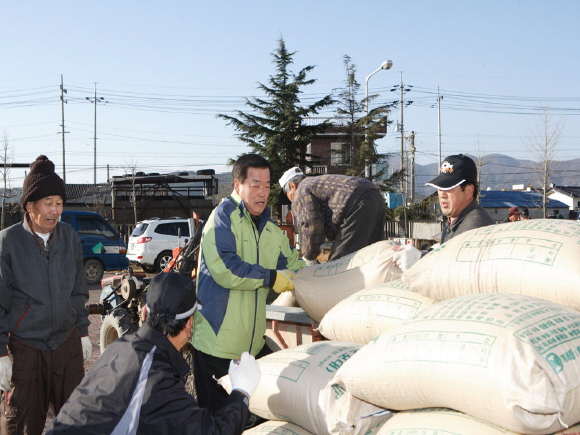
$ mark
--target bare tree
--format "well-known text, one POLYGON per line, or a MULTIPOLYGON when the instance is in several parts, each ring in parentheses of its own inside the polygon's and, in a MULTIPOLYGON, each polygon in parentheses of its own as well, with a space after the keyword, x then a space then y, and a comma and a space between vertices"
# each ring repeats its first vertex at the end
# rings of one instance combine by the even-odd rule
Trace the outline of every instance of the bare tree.
POLYGON ((489 160, 485 156, 485 149, 484 145, 480 142, 479 134, 476 135, 475 154, 476 159, 475 161, 477 168, 477 178, 478 176, 477 183, 479 188, 478 191, 478 196, 477 200, 479 201, 482 195, 481 193, 482 181, 482 170, 485 165, 489 164, 489 160))
POLYGON ((532 172, 537 183, 540 187, 540 192, 542 195, 542 202, 543 216, 546 217, 546 211, 547 195, 551 180, 556 172, 556 166, 554 159, 557 152, 557 148, 564 124, 562 120, 559 121, 554 125, 551 117, 548 112, 548 108, 544 107, 539 124, 534 128, 528 128, 528 133, 525 140, 526 147, 533 157, 534 161, 532 172))
MULTIPOLYGON (((16 196, 16 193, 11 189, 9 176, 11 163, 10 165, 8 153, 10 149, 9 144, 9 135, 5 129, 2 136, 2 141, 3 151, 0 157, 0 161, 2 165, 0 171, 3 181, 2 199, 1 206, 2 209, 0 223, 0 229, 4 229, 5 227, 6 204, 7 200, 16 196)), ((12 156, 9 158, 12 159, 12 156)))
POLYGON ((130 162, 126 162, 125 168, 127 172, 131 174, 132 192, 130 198, 130 202, 133 208, 134 214, 134 220, 135 226, 137 223, 137 204, 135 184, 136 170, 137 166, 137 162, 131 160, 130 162))

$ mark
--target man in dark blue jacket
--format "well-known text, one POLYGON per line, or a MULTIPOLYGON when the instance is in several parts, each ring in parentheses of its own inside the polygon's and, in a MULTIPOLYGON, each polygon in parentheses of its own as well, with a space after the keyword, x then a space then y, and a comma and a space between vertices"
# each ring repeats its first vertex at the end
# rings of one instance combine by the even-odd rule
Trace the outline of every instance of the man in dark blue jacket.
POLYGON ((259 364, 246 351, 237 362, 231 361, 229 371, 233 390, 223 407, 213 414, 206 409, 198 408, 194 398, 185 391, 184 378, 190 368, 178 351, 189 341, 192 332, 194 312, 197 306, 195 287, 190 278, 176 273, 164 273, 153 278, 147 290, 146 323, 134 334, 127 335, 110 344, 63 407, 47 434, 105 434, 242 434, 249 414, 248 406, 250 397, 260 380, 259 364))

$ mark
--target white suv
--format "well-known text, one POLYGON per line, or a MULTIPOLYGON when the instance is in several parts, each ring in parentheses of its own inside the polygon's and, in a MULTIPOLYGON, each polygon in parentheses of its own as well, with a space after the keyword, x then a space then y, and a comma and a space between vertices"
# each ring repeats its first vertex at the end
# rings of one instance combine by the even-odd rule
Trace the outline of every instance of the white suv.
POLYGON ((195 231, 193 219, 175 218, 164 219, 156 218, 152 218, 138 222, 129 239, 127 256, 130 262, 138 263, 145 272, 152 273, 161 272, 172 258, 172 250, 177 247, 183 247, 195 231))

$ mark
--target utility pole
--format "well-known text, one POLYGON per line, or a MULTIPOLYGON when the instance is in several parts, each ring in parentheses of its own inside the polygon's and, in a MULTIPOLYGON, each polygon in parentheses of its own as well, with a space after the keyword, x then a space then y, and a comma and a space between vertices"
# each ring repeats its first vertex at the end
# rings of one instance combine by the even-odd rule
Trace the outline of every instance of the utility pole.
MULTIPOLYGON (((399 98, 400 114, 400 122, 398 126, 400 134, 400 167, 402 171, 405 167, 404 160, 405 148, 404 143, 405 139, 404 132, 404 94, 412 89, 412 85, 407 85, 406 89, 402 77, 402 71, 401 74, 400 85, 397 85, 392 88, 391 91, 395 91, 398 87, 400 94, 399 98)), ((401 191, 404 195, 405 182, 402 176, 400 185, 401 191)), ((411 105, 413 101, 408 101, 406 105, 411 105)))
POLYGON ((61 91, 61 101, 62 121, 61 125, 62 129, 61 133, 62 135, 62 176, 64 184, 66 185, 66 175, 65 154, 65 133, 69 132, 65 132, 64 111, 64 105, 68 101, 64 99, 64 95, 68 91, 64 89, 63 82, 63 77, 61 74, 61 83, 60 87, 61 91))
POLYGON ((104 97, 97 97, 96 82, 95 84, 94 93, 94 97, 84 97, 89 101, 94 103, 94 162, 94 187, 97 183, 97 103, 99 102, 108 103, 104 99, 104 97))
MULTIPOLYGON (((403 84, 402 73, 401 71, 400 78, 401 76, 399 90, 400 88, 400 102, 399 100, 400 108, 400 127, 399 125, 400 133, 400 145, 401 163, 400 161, 402 171, 404 167, 404 121, 403 112, 404 112, 403 108, 404 102, 403 97, 404 99, 403 84)), ((401 182, 401 192, 404 193, 404 182, 402 177, 401 182)))
POLYGON ((411 170, 411 184, 410 201, 414 204, 415 192, 415 154, 416 150, 415 145, 415 134, 413 130, 410 135, 410 144, 411 164, 410 162, 411 170))
POLYGON ((442 168, 441 167, 442 162, 441 143, 441 115, 440 111, 441 105, 441 101, 444 97, 440 95, 439 90, 439 85, 438 88, 438 95, 437 99, 438 107, 438 146, 439 168, 442 168))

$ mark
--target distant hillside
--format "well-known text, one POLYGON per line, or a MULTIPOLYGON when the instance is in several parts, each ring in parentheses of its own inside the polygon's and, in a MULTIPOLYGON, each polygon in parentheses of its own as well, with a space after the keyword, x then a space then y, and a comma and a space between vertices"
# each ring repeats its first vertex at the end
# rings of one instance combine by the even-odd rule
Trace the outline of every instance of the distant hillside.
MULTIPOLYGON (((513 185, 540 186, 540 181, 532 170, 534 162, 527 160, 520 160, 501 154, 488 154, 481 159, 486 163, 482 166, 480 178, 482 189, 503 190, 501 189, 511 190, 513 185)), ((562 186, 580 186, 580 159, 572 159, 574 160, 556 162, 556 173, 550 182, 562 186)), ((416 181, 416 193, 420 195, 428 195, 434 190, 424 185, 438 174, 438 164, 415 165, 416 181)), ((392 165, 397 169, 399 165, 392 165)))

